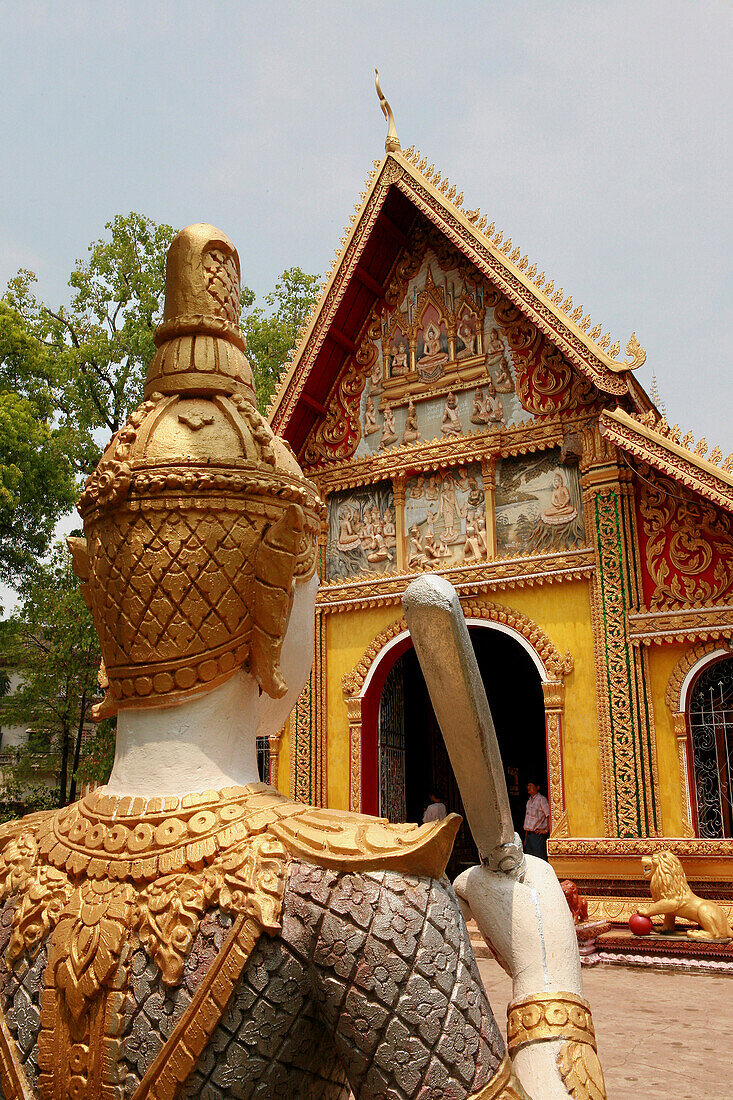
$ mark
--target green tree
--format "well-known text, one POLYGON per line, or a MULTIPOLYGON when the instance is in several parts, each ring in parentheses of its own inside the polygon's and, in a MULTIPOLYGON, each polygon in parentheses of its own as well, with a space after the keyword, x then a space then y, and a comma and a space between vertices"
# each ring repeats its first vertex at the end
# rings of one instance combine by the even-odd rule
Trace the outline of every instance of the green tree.
POLYGON ((29 792, 38 782, 39 772, 50 775, 55 782, 55 802, 59 807, 74 798, 76 785, 72 777, 80 756, 85 727, 89 720, 92 703, 99 690, 96 678, 100 658, 98 641, 91 618, 83 602, 68 551, 59 543, 48 561, 38 565, 21 583, 19 609, 2 627, 0 634, 0 661, 20 675, 20 685, 0 699, 0 723, 11 725, 25 724, 31 731, 28 744, 19 752, 17 762, 6 777, 6 789, 0 801, 18 801, 18 792, 29 792))
MULTIPOLYGON (((265 296, 265 308, 252 308, 243 321, 243 329, 247 343, 247 352, 254 374, 258 408, 264 413, 290 349, 294 347, 299 331, 318 296, 319 280, 317 276, 305 274, 299 267, 292 267, 283 273, 272 292, 265 296)), ((242 306, 249 309, 253 301, 253 294, 245 289, 242 306)))
MULTIPOLYGON (((89 246, 89 259, 77 262, 70 278, 71 297, 68 306, 50 307, 34 294, 35 274, 22 270, 9 284, 4 303, 22 317, 29 340, 43 349, 47 380, 52 391, 56 420, 64 430, 69 455, 80 473, 89 473, 99 458, 100 442, 119 429, 141 399, 146 368, 155 351, 153 333, 162 316, 165 275, 165 255, 175 231, 134 212, 108 222, 109 239, 100 239, 89 246)), ((21 381, 38 376, 38 365, 32 356, 21 363, 21 381)))
POLYGON ((69 443, 66 431, 54 423, 55 407, 52 378, 52 359, 43 343, 29 332, 20 313, 0 299, 0 579, 10 584, 47 550, 56 521, 72 506, 75 488, 74 470, 68 455, 69 443))

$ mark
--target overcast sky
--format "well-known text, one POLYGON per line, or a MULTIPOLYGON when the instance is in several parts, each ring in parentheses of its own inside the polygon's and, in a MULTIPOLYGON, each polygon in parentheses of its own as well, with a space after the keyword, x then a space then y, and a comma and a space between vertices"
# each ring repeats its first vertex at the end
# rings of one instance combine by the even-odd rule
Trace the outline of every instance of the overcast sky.
POLYGON ((37 272, 43 298, 62 302, 70 269, 115 214, 134 210, 176 226, 208 220, 229 233, 240 251, 245 281, 263 295, 287 265, 324 272, 373 161, 382 155, 385 126, 374 90, 373 67, 378 66, 404 148, 413 143, 464 191, 466 208, 477 206, 623 345, 634 329, 649 356, 638 377, 648 387, 654 370, 670 421, 732 451, 730 354, 731 4, 720 0, 689 2, 433 2, 157 2, 0 3, 2 111, 0 119, 0 289, 21 265, 37 272))

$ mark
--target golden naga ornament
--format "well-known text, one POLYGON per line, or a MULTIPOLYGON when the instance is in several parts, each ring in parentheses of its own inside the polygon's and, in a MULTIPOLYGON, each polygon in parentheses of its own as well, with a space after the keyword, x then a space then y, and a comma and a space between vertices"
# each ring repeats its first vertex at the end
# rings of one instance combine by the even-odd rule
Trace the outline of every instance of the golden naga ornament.
POLYGON ((287 444, 275 436, 255 407, 252 376, 239 326, 239 257, 230 240, 211 225, 194 225, 178 234, 168 253, 165 318, 155 335, 158 350, 148 370, 144 401, 111 441, 78 502, 86 539, 69 539, 75 567, 100 638, 106 694, 94 717, 113 715, 120 706, 160 706, 217 686, 246 664, 267 694, 279 698, 287 690, 279 670, 279 656, 289 611, 292 582, 314 573, 323 506, 313 484, 304 478, 287 444))

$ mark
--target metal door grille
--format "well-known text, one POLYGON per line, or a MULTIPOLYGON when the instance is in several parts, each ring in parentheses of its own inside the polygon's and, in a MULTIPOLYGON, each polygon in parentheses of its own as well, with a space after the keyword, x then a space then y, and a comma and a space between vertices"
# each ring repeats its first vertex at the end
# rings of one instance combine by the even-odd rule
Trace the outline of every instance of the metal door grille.
POLYGON ((402 662, 398 660, 387 676, 381 698, 379 710, 378 729, 379 809, 379 814, 392 822, 404 822, 406 818, 405 728, 404 723, 404 683, 402 662))
POLYGON ((705 668, 694 686, 689 706, 689 713, 699 833, 704 838, 733 837, 733 815, 731 803, 733 792, 733 658, 727 658, 705 668))

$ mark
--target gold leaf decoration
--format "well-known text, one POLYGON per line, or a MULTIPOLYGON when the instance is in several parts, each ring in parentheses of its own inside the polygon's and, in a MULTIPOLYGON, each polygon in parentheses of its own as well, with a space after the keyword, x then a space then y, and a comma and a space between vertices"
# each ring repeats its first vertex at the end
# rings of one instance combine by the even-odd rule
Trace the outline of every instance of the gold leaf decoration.
POLYGON ((557 1063, 561 1078, 573 1100, 606 1100, 605 1082, 600 1061, 593 1047, 588 1043, 569 1041, 564 1044, 557 1056, 557 1063))
POLYGON ((633 331, 626 346, 626 354, 630 357, 627 362, 629 369, 633 370, 643 365, 646 360, 646 353, 639 343, 635 333, 633 331))

